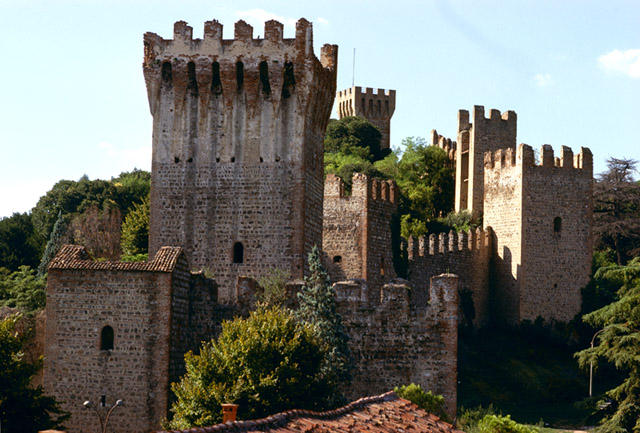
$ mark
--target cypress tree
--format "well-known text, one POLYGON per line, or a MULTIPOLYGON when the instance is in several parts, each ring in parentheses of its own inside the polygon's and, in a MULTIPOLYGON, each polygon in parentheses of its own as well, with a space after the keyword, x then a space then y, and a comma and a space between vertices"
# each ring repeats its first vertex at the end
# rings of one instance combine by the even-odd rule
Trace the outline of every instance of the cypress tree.
POLYGON ((47 269, 50 262, 56 255, 62 245, 64 235, 65 235, 67 227, 67 221, 60 211, 58 217, 53 227, 51 234, 44 251, 40 264, 39 264, 37 273, 38 277, 42 277, 47 273, 47 269))

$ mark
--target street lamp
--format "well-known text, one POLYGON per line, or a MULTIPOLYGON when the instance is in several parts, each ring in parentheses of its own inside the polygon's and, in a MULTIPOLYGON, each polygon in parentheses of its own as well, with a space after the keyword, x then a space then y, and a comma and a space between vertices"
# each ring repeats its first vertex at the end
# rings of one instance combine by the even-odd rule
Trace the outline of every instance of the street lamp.
POLYGON ((88 409, 93 409, 97 415, 100 422, 101 429, 101 433, 107 433, 107 428, 109 417, 116 407, 123 405, 123 400, 118 399, 109 409, 103 419, 103 414, 94 406, 92 402, 88 400, 84 401, 83 406, 88 409))
MULTIPOLYGON (((589 387, 589 397, 592 397, 592 392, 593 372, 593 360, 591 360, 590 362, 590 366, 589 387)), ((603 328, 595 333, 591 339, 590 348, 593 349, 594 347, 595 338, 607 328, 603 328)))

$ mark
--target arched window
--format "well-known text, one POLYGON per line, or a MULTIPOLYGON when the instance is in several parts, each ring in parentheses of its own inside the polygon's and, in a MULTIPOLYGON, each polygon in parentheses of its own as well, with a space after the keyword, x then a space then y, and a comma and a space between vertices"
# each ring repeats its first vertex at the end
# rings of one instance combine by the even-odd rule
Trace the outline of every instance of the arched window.
POLYGON ((100 350, 113 350, 114 346, 114 331, 112 327, 107 325, 102 328, 100 338, 100 350))
POLYGON ((243 263, 244 257, 244 248, 242 243, 240 242, 235 242, 233 248, 233 263, 243 263))
POLYGON ((562 229, 562 221, 561 217, 555 217, 553 221, 553 225, 554 233, 559 235, 562 229))
POLYGON ((337 255, 333 257, 333 263, 341 263, 342 259, 343 258, 339 255, 337 255))

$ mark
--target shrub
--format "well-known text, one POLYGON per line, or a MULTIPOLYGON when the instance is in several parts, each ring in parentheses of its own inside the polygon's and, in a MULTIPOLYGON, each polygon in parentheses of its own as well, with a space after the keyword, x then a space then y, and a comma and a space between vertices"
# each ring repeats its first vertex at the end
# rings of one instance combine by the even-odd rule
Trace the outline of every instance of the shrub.
POLYGON ((277 306, 277 307, 284 306, 287 300, 287 296, 286 285, 292 275, 286 270, 276 268, 269 271, 266 276, 262 277, 257 280, 261 290, 257 293, 257 300, 259 304, 270 307, 277 306))
POLYGON ((435 414, 445 421, 450 421, 450 420, 444 409, 444 397, 441 395, 436 395, 429 391, 425 392, 421 386, 411 383, 410 385, 406 385, 394 388, 394 392, 400 397, 410 401, 429 413, 435 414))
POLYGON ((538 433, 538 429, 532 426, 520 424, 511 419, 510 415, 505 416, 489 414, 483 417, 478 424, 478 433, 538 433))

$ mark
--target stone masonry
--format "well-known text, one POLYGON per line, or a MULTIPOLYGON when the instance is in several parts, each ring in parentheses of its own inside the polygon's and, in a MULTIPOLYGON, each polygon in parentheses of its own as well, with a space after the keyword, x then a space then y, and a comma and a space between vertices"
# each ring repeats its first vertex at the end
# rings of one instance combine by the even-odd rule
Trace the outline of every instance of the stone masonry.
POLYGON ((286 269, 297 279, 304 275, 304 259, 313 246, 322 244, 323 138, 335 95, 337 45, 323 45, 320 61, 313 54, 312 24, 302 18, 297 22, 295 39, 283 39, 283 25, 273 20, 265 23, 264 39, 253 39, 253 28, 243 21, 236 22, 234 40, 222 40, 222 25, 215 20, 204 23, 204 39, 193 39, 192 28, 181 20, 174 25, 174 40, 166 40, 151 32, 144 35, 145 54, 143 67, 153 121, 153 142, 150 229, 150 254, 164 245, 180 245, 194 268, 210 270, 218 281, 221 299, 229 299, 239 275, 259 277, 272 268, 286 269))
POLYGON ((340 119, 347 116, 358 116, 366 119, 378 128, 381 134, 381 138, 380 149, 386 149, 390 147, 390 121, 395 109, 395 102, 396 90, 390 90, 366 88, 363 91, 362 87, 356 86, 338 92, 337 97, 337 107, 338 115, 340 119))
POLYGON ((345 195, 343 181, 330 173, 325 180, 323 222, 323 250, 326 256, 325 264, 332 281, 348 279, 365 279, 372 289, 378 289, 396 276, 393 264, 393 256, 391 248, 391 219, 397 208, 397 188, 394 181, 382 181, 370 178, 364 174, 356 173, 352 179, 352 191, 350 196, 345 195))

